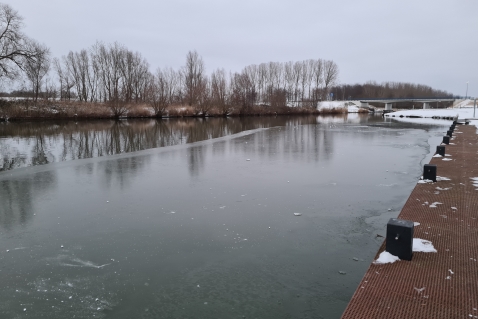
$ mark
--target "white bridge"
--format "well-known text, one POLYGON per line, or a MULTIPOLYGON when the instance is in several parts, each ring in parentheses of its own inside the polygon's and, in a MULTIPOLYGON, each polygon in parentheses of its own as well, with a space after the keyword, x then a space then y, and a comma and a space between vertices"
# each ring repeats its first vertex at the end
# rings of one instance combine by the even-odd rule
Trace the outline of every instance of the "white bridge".
POLYGON ((355 101, 360 101, 360 107, 369 108, 369 103, 381 103, 385 104, 385 111, 389 111, 392 110, 392 103, 408 102, 412 102, 423 103, 423 109, 430 109, 430 102, 452 102, 456 100, 452 98, 403 98, 401 99, 358 99, 355 101))

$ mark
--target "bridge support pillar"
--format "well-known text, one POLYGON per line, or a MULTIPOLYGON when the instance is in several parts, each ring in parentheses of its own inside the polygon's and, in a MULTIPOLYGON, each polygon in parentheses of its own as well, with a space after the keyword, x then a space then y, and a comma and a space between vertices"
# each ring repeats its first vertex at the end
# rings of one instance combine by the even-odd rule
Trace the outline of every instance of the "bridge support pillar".
POLYGON ((430 109, 430 103, 428 102, 424 102, 423 105, 423 109, 430 109))
POLYGON ((367 102, 361 102, 361 107, 364 108, 369 108, 369 103, 367 102))
POLYGON ((389 110, 391 111, 392 109, 392 103, 386 103, 385 105, 385 109, 386 111, 389 110))

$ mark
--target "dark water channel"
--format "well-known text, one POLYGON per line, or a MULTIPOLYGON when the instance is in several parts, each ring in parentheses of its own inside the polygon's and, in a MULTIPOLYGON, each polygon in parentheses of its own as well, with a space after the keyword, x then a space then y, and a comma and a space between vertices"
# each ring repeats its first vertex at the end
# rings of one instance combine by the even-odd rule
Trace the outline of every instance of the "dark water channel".
POLYGON ((1 170, 0 177, 0 318, 339 318, 380 245, 388 218, 397 216, 421 173, 421 167, 430 155, 430 141, 439 140, 447 127, 386 122, 380 117, 351 115, 342 117, 293 117, 159 121, 2 123, 0 127, 1 170))

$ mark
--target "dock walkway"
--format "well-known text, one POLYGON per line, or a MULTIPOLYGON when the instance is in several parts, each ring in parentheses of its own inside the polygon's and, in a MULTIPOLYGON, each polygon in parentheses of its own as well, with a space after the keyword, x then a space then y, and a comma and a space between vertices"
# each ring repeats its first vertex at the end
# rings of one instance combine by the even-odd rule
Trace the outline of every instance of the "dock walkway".
MULTIPOLYGON (((431 241, 438 253, 415 252, 411 261, 400 261, 390 264, 371 264, 344 313, 341 319, 356 318, 478 318, 478 180, 474 182, 473 177, 478 177, 478 142, 477 127, 469 125, 456 126, 450 145, 446 145, 446 154, 452 155, 443 158, 433 157, 429 164, 437 165, 437 176, 450 178, 435 183, 417 184, 398 217, 420 223, 414 230, 414 237, 431 241)), ((375 259, 385 248, 385 241, 380 248, 375 259)))

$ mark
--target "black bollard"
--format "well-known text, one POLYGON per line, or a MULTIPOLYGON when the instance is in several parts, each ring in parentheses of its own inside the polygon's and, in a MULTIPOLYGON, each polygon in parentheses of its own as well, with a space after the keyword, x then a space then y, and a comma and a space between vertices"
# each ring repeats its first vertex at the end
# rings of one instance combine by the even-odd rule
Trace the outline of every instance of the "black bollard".
POLYGON ((451 137, 452 137, 452 131, 448 130, 447 133, 448 136, 451 137))
POLYGON ((450 137, 448 136, 443 136, 443 140, 442 143, 445 144, 449 145, 450 139, 450 137))
POLYGON ((431 180, 436 183, 437 167, 436 165, 426 164, 424 165, 423 178, 425 180, 431 180))
POLYGON ((437 146, 436 150, 436 154, 438 154, 442 156, 445 156, 445 146, 437 146))
POLYGON ((386 251, 391 254, 396 256, 403 260, 411 260, 413 253, 412 251, 413 247, 413 243, 414 225, 413 221, 403 220, 399 219, 391 218, 387 224, 386 245, 386 251))
POLYGON ((450 126, 449 130, 453 132, 455 128, 453 125, 451 126, 450 126))

